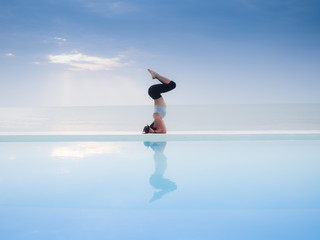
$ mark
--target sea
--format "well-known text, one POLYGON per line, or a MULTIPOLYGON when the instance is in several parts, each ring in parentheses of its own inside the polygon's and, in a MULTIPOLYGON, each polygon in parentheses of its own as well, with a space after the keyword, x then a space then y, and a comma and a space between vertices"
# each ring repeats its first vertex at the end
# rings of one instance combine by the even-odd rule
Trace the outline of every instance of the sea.
MULTIPOLYGON (((169 131, 239 131, 266 130, 320 130, 320 104, 214 104, 210 105, 173 105, 167 106, 167 114, 164 120, 169 131)), ((78 107, 36 107, 22 108, 16 107, 4 108, 0 108, 0 133, 53 132, 58 133, 62 133, 66 132, 71 133, 102 132, 106 133, 111 132, 142 132, 143 126, 152 123, 153 106, 100 106, 78 107)))

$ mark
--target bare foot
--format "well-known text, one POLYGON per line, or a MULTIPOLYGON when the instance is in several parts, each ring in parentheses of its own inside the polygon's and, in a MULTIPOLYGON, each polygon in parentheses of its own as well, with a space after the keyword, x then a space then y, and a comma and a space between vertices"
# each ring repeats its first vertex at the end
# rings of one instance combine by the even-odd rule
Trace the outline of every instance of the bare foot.
POLYGON ((155 80, 157 73, 149 69, 147 69, 151 75, 153 80, 154 78, 155 80))

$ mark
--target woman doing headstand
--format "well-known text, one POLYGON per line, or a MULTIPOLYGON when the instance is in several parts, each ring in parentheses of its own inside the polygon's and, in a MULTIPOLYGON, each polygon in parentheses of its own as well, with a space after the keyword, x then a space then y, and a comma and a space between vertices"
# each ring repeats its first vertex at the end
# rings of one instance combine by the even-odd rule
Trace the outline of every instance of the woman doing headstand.
POLYGON ((152 124, 150 126, 148 125, 144 127, 143 132, 146 133, 166 133, 166 128, 165 124, 163 120, 166 114, 166 105, 161 93, 164 93, 170 91, 176 87, 176 86, 175 82, 149 69, 148 69, 153 79, 157 79, 162 83, 160 84, 156 84, 151 86, 148 91, 149 96, 154 100, 154 108, 155 110, 153 116, 154 120, 152 124))

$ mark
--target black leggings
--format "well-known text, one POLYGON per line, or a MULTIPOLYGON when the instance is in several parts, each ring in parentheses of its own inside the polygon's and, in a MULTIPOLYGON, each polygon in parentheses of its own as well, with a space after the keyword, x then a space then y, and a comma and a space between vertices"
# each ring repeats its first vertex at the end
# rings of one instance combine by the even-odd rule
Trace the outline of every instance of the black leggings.
POLYGON ((148 91, 149 96, 153 99, 158 99, 162 97, 161 94, 172 90, 176 87, 176 83, 174 81, 170 81, 170 83, 166 84, 156 84, 151 86, 148 91))

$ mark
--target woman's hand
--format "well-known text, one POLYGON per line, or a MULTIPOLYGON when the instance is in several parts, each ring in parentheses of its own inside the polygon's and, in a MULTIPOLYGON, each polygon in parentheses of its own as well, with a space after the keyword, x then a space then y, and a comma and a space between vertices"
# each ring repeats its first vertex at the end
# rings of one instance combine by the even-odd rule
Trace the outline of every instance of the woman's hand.
POLYGON ((149 133, 155 133, 155 132, 151 127, 149 130, 149 133))

